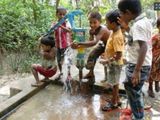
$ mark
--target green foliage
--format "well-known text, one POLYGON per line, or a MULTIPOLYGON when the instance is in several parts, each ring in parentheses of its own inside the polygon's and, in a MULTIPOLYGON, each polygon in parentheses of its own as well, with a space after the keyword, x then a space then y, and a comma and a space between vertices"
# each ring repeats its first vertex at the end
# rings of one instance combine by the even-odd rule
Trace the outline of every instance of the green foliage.
POLYGON ((11 71, 14 73, 19 72, 21 73, 26 72, 30 72, 31 68, 31 65, 35 63, 38 63, 36 64, 40 63, 40 56, 36 53, 33 54, 29 53, 25 52, 27 53, 9 53, 6 58, 5 62, 8 66, 8 67, 10 70, 11 71))
POLYGON ((31 65, 36 63, 37 65, 39 63, 40 65, 40 56, 36 54, 32 55, 30 55, 26 56, 26 59, 22 59, 25 61, 21 62, 19 69, 19 72, 23 73, 24 72, 30 72, 31 70, 31 65))
MULTIPOLYGON (((37 54, 33 54, 31 53, 36 53, 36 49, 38 45, 38 38, 39 38, 41 34, 46 33, 47 31, 50 27, 52 20, 56 21, 55 12, 55 6, 54 2, 56 2, 59 0, 4 0, 0 0, 0 27, 1 25, 0 32, 0 49, 2 48, 8 51, 9 51, 9 53, 6 61, 14 72, 18 71, 21 72, 29 72, 30 70, 30 65, 35 62, 36 64, 39 57, 37 54), (52 2, 53 4, 49 4, 52 2)), ((82 17, 82 26, 89 27, 88 19, 87 18, 88 14, 92 11, 100 11, 100 13, 104 16, 109 10, 117 8, 116 1, 117 0, 77 0, 78 1, 76 4, 76 0, 64 0, 60 0, 59 6, 63 6, 67 8, 69 12, 70 11, 80 8, 85 13, 82 17)), ((152 8, 154 0, 142 0, 142 4, 144 9, 152 8)), ((76 19, 76 26, 79 22, 78 19, 77 21, 76 19)), ((0 74, 3 73, 1 69, 0 74)), ((0 68, 2 67, 0 64, 0 68)))
POLYGON ((145 9, 143 10, 152 9, 153 11, 153 5, 155 1, 156 0, 141 0, 143 8, 145 9))
POLYGON ((43 4, 38 2, 34 3, 30 0, 28 0, 24 2, 21 0, 13 0, 15 1, 9 0, 1 0, 0 2, 0 6, 2 6, 0 9, 0 20, 1 18, 0 25, 1 27, 0 32, 0 36, 2 36, 0 39, 0 46, 2 46, 8 50, 12 51, 10 50, 18 51, 22 49, 29 49, 31 50, 36 46, 37 42, 35 42, 40 34, 45 33, 48 29, 51 23, 52 15, 53 11, 54 13, 54 9, 52 6, 46 5, 46 6, 43 4))

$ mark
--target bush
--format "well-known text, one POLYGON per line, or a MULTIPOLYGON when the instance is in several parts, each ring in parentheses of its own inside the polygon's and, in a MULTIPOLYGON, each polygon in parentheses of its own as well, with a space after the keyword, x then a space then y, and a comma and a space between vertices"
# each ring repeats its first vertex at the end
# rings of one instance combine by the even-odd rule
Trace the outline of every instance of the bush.
POLYGON ((42 3, 41 5, 38 1, 36 4, 31 2, 32 1, 26 1, 26 3, 23 3, 23 1, 15 0, 14 1, 10 0, 1 0, 0 2, 0 6, 2 6, 0 9, 0 20, 1 18, 0 25, 1 26, 0 33, 0 47, 3 46, 6 50, 11 51, 20 51, 23 47, 23 49, 34 50, 35 46, 36 46, 37 42, 35 42, 41 34, 46 32, 51 23, 52 15, 54 9, 50 6, 44 6, 42 3))

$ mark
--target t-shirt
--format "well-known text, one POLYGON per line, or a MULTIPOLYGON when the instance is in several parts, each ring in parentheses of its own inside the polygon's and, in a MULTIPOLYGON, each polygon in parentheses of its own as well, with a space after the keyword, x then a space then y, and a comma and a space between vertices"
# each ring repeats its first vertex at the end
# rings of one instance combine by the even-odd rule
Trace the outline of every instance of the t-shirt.
POLYGON ((152 44, 151 40, 152 32, 152 25, 151 23, 144 14, 141 14, 141 15, 137 17, 133 23, 133 25, 130 30, 129 35, 130 35, 132 40, 131 44, 127 44, 126 49, 126 56, 127 62, 135 64, 137 63, 140 47, 138 41, 144 41, 146 42, 148 47, 147 52, 145 58, 145 59, 142 66, 144 66, 151 65, 152 59, 152 44))
MULTIPOLYGON (((64 48, 65 48, 70 45, 70 34, 66 31, 60 27, 58 27, 55 31, 55 38, 56 42, 55 40, 56 46, 56 47, 61 49, 64 48)), ((69 22, 67 21, 63 23, 62 26, 69 28, 71 28, 71 26, 69 22)))
MULTIPOLYGON (((105 51, 105 58, 107 59, 112 58, 115 54, 117 52, 122 52, 123 54, 124 50, 124 43, 125 45, 124 41, 124 37, 120 28, 118 31, 111 33, 107 42, 106 48, 105 51)), ((121 56, 120 60, 117 61, 118 65, 122 65, 123 63, 123 59, 121 56)))

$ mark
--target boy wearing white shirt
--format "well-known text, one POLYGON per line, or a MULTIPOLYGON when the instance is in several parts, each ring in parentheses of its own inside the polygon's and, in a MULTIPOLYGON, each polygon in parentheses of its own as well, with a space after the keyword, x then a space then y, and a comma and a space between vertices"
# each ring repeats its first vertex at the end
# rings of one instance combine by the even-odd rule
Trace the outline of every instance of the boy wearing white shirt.
POLYGON ((148 19, 147 20, 146 16, 141 13, 142 9, 140 0, 120 0, 118 4, 118 7, 120 11, 121 17, 119 20, 119 22, 124 29, 129 32, 128 42, 126 54, 127 61, 126 70, 126 80, 124 83, 125 88, 128 98, 131 109, 133 113, 133 120, 144 120, 144 106, 142 92, 142 88, 145 81, 146 80, 147 80, 149 75, 152 58, 151 44, 152 26, 148 19), (134 20, 131 28, 128 27, 128 23, 132 20, 134 20))

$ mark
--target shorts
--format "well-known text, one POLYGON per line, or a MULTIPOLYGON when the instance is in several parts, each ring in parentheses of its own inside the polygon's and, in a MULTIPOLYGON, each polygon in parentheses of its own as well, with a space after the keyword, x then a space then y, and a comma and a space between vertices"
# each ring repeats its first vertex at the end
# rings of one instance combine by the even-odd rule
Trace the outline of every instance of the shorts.
POLYGON ((58 64, 62 64, 61 63, 64 59, 64 54, 66 50, 66 48, 61 48, 63 49, 57 48, 57 60, 58 64))
MULTIPOLYGON (((132 77, 132 75, 134 71, 136 64, 128 63, 126 66, 125 71, 126 75, 126 79, 125 79, 124 83, 129 84, 132 86, 132 81, 131 83, 132 77)), ((148 78, 150 71, 151 66, 142 66, 141 71, 140 82, 144 83, 144 80, 145 82, 148 78)))
POLYGON ((46 77, 51 77, 56 74, 57 70, 57 67, 50 69, 46 69, 40 65, 37 65, 37 67, 33 68, 42 75, 46 77))
POLYGON ((108 68, 107 75, 107 83, 112 86, 117 85, 119 84, 120 78, 122 67, 122 65, 118 65, 110 64, 106 67, 108 68))
POLYGON ((101 44, 98 44, 98 46, 92 50, 90 54, 89 55, 87 62, 86 68, 89 69, 93 69, 97 60, 102 53, 104 53, 105 49, 105 46, 101 44))

